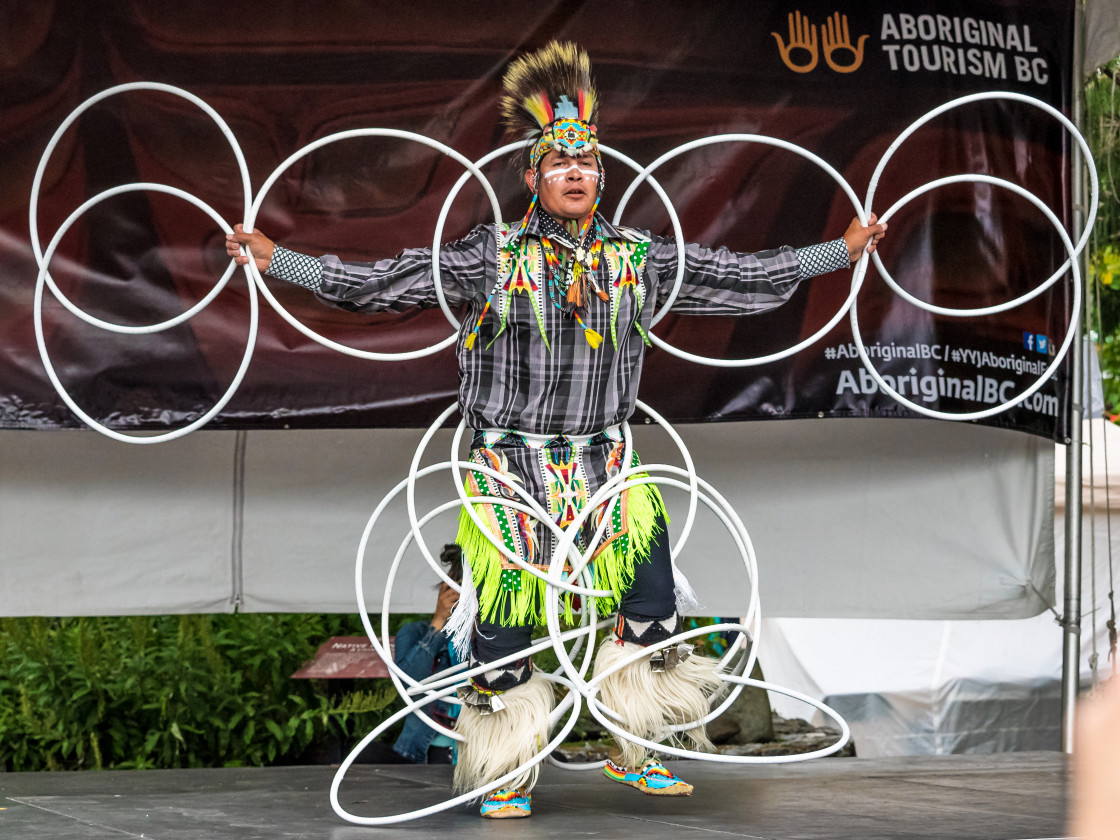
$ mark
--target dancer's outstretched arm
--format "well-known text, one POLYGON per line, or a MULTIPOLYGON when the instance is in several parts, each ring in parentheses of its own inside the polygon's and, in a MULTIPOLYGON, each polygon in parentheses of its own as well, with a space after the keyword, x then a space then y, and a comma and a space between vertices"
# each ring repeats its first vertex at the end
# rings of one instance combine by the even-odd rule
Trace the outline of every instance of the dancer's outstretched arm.
MULTIPOLYGON (((873 252, 888 228, 872 214, 866 227, 854 218, 842 236, 828 242, 801 248, 785 247, 752 253, 735 252, 725 247, 713 248, 694 243, 685 244, 685 272, 673 310, 687 314, 707 315, 714 314, 745 315, 769 310, 786 303, 803 280, 845 268, 860 258, 864 252, 873 252)), ((677 272, 677 244, 672 238, 652 236, 647 265, 657 292, 660 307, 674 288, 677 272)))
MULTIPOLYGON (((246 247, 260 272, 311 290, 323 303, 350 311, 372 312, 404 310, 414 306, 433 307, 438 304, 432 269, 432 252, 430 248, 407 249, 394 257, 370 263, 346 262, 333 255, 314 257, 284 248, 258 231, 246 234, 239 224, 226 239, 227 253, 240 265, 248 264, 250 256, 240 254, 241 245, 246 247)), ((485 296, 485 288, 496 269, 497 245, 493 227, 480 225, 461 239, 442 246, 440 252, 441 283, 448 303, 453 306, 485 296)))

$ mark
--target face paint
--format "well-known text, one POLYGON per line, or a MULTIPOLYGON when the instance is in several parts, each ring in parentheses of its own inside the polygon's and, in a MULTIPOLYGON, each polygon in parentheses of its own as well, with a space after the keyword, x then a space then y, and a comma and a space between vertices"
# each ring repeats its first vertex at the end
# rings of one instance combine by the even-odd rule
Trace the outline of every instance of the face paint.
POLYGON ((552 169, 542 175, 547 180, 566 177, 573 171, 577 172, 586 178, 597 180, 599 177, 599 173, 597 169, 580 167, 578 164, 574 163, 563 169, 552 169))
POLYGON ((591 155, 582 155, 576 158, 552 150, 542 159, 539 169, 527 170, 525 174, 525 183, 535 193, 534 204, 557 219, 572 219, 585 220, 594 210, 604 182, 604 173, 597 171, 601 161, 591 155))

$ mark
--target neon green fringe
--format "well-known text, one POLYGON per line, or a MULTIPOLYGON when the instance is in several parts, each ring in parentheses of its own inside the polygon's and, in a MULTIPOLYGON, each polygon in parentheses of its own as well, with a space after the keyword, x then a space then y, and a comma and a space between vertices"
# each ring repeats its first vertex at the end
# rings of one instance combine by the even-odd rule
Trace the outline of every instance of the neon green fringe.
MULTIPOLYGON (((520 590, 504 592, 501 582, 503 557, 463 507, 460 512, 456 543, 461 547, 464 559, 470 563, 473 580, 479 591, 480 617, 487 622, 496 621, 504 626, 541 625, 546 623, 544 600, 547 584, 527 571, 519 571, 520 590)), ((660 530, 659 517, 668 518, 661 495, 654 484, 634 486, 627 491, 628 538, 616 538, 594 561, 594 588, 612 591, 613 596, 596 598, 596 609, 600 618, 616 610, 621 596, 633 583, 637 558, 648 558, 651 543, 660 530)), ((571 595, 563 595, 562 620, 570 625, 575 622, 571 595)), ((484 506, 475 508, 485 521, 484 506)))

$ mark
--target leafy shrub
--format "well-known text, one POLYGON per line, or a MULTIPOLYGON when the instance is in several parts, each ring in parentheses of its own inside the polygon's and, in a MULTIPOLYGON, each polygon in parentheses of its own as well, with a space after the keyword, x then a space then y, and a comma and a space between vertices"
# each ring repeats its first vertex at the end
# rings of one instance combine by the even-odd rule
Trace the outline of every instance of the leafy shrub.
POLYGON ((1120 413, 1120 186, 1120 57, 1100 67, 1084 86, 1086 135, 1096 161, 1100 185, 1100 203, 1088 251, 1087 295, 1088 333, 1099 343, 1105 402, 1109 413, 1120 413))
POLYGON ((40 618, 0 619, 0 770, 212 767, 292 763, 315 747, 337 738, 350 742, 366 733, 401 706, 388 680, 365 681, 359 690, 332 701, 322 681, 293 680, 289 677, 329 636, 362 634, 356 617, 327 615, 241 614, 102 618, 40 618))

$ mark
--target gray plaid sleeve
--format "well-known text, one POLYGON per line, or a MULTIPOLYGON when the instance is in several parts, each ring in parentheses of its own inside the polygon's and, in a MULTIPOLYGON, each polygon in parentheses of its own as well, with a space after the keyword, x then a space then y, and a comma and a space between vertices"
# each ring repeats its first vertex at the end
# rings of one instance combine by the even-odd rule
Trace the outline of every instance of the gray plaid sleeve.
POLYGON ((850 257, 844 238, 839 238, 830 242, 815 245, 796 249, 796 253, 800 264, 798 279, 806 279, 848 267, 850 266, 850 257))
POLYGON ((322 282, 323 269, 321 261, 317 258, 289 250, 277 244, 274 248, 272 259, 267 269, 266 273, 278 279, 316 291, 320 289, 322 282))
MULTIPOLYGON (((323 302, 349 311, 375 312, 382 311, 404 311, 414 306, 433 307, 438 305, 432 268, 432 250, 428 248, 413 248, 404 250, 394 257, 367 263, 342 261, 337 256, 328 254, 320 257, 322 282, 316 296, 323 302)), ((480 225, 461 239, 441 245, 439 260, 441 281, 448 305, 455 306, 479 296, 484 297, 496 273, 497 249, 493 226, 480 225)))
MULTIPOLYGON (((673 307, 674 311, 691 314, 720 314, 743 315, 764 311, 781 305, 792 295, 800 279, 800 266, 796 252, 790 247, 752 253, 733 252, 724 247, 714 249, 689 242, 685 247, 685 270, 679 294, 673 307)), ((670 238, 652 236, 647 258, 647 268, 657 289, 658 305, 664 302, 673 287, 677 269, 676 243, 670 238)))
MULTIPOLYGON (((413 306, 428 307, 437 305, 432 268, 432 252, 430 248, 406 249, 396 256, 369 263, 343 261, 331 254, 313 257, 276 245, 267 273, 279 279, 312 290, 323 303, 350 311, 403 311, 413 306)), ((454 307, 484 292, 487 274, 496 258, 496 247, 491 226, 479 226, 461 239, 441 246, 440 255, 441 280, 448 303, 454 307)))

